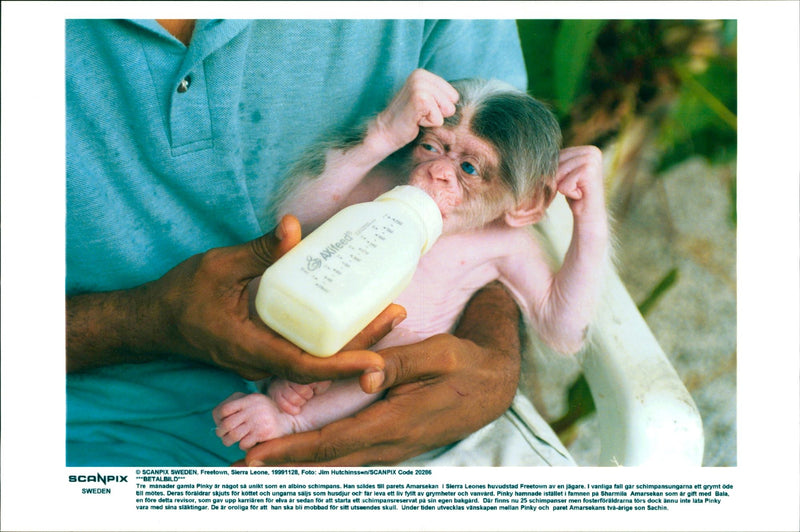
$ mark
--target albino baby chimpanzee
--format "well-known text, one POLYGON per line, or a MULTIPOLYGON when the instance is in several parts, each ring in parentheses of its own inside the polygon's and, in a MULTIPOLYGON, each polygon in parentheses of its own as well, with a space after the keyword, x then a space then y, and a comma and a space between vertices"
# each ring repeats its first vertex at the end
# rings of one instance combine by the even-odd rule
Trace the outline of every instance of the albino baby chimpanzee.
MULTIPOLYGON (((561 134, 557 121, 546 107, 521 91, 499 81, 466 80, 449 83, 424 69, 413 72, 388 107, 350 140, 327 144, 300 163, 280 202, 278 214, 292 213, 300 220, 307 232, 347 205, 370 200, 395 185, 407 183, 424 189, 437 202, 444 220, 442 236, 421 260, 409 287, 396 300, 407 310, 407 318, 372 349, 414 343, 440 333, 451 333, 466 304, 475 292, 493 280, 500 280, 514 296, 524 315, 544 341, 557 351, 573 354, 583 345, 597 299, 608 252, 608 225, 604 199, 600 150, 590 146, 559 149, 561 134), (528 226, 541 218, 557 191, 566 196, 574 217, 572 240, 562 267, 555 273, 528 226)), ((271 381, 266 394, 233 395, 213 411, 218 434, 226 446, 237 442, 244 451, 260 442, 294 432, 312 430, 359 411, 379 397, 363 393, 357 379, 302 385, 278 379, 271 381)))

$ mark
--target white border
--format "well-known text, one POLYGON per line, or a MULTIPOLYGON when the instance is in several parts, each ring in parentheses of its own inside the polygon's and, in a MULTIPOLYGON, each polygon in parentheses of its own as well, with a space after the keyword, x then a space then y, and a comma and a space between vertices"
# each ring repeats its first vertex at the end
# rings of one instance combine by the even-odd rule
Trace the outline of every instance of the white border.
POLYGON ((520 2, 474 3, 446 2, 320 2, 310 9, 286 2, 177 3, 123 2, 112 3, 6 2, 2 4, 2 490, 2 530, 176 529, 199 530, 247 528, 290 529, 440 529, 588 529, 797 530, 799 473, 798 344, 798 284, 799 110, 798 4, 794 2, 520 2), (722 512, 703 507, 665 513, 644 513, 621 518, 616 514, 535 514, 530 522, 506 522, 508 515, 410 514, 396 516, 339 513, 303 525, 291 514, 216 516, 198 514, 197 520, 163 514, 133 514, 129 498, 117 508, 86 510, 86 499, 76 497, 64 467, 63 318, 64 260, 64 102, 63 79, 64 19, 65 18, 184 16, 366 18, 737 18, 739 39, 738 290, 738 467, 681 471, 586 469, 575 470, 483 469, 471 468, 446 472, 455 479, 534 478, 543 481, 628 480, 729 481, 736 485, 735 498, 722 512))

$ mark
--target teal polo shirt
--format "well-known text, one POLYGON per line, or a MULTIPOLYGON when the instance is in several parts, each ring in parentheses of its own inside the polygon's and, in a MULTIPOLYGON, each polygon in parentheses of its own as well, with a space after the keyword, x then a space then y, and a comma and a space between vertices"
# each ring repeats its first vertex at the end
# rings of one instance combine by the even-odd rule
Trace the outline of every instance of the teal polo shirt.
MULTIPOLYGON (((124 289, 156 279, 181 261, 208 248, 242 243, 269 231, 276 221, 268 215, 276 188, 299 153, 322 136, 353 125, 382 110, 413 69, 423 67, 447 79, 496 76, 524 88, 525 75, 515 24, 510 21, 340 20, 198 20, 190 45, 185 46, 152 20, 70 20, 66 22, 66 142, 67 146, 66 295, 124 289)), ((215 435, 211 409, 235 391, 251 392, 254 385, 227 371, 183 360, 166 358, 156 363, 117 365, 67 376, 67 464, 88 466, 183 465, 224 466, 244 456, 238 447, 225 448, 215 435)))

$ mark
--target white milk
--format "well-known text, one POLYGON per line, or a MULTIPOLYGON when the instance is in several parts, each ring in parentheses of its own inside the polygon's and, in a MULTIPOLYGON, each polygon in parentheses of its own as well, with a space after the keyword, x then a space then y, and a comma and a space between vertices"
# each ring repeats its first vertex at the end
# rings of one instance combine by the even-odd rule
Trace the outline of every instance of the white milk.
POLYGON ((437 204, 422 190, 411 186, 399 186, 370 202, 353 205, 342 210, 305 238, 294 248, 266 270, 261 280, 255 304, 259 316, 272 329, 307 352, 323 358, 335 354, 395 299, 409 283, 416 269, 420 256, 428 250, 442 233, 442 219, 437 204))

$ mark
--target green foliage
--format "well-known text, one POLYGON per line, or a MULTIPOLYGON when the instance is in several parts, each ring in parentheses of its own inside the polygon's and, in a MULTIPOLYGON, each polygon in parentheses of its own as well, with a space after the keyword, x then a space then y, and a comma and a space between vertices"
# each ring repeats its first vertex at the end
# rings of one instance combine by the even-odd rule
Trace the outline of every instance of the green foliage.
POLYGON ((517 25, 528 76, 528 83, 529 91, 538 98, 544 101, 553 102, 556 96, 554 88, 554 49, 553 44, 560 22, 556 20, 518 20, 517 25))
POLYGON ((730 109, 736 109, 736 66, 734 60, 722 58, 710 63, 707 70, 698 76, 694 76, 682 65, 676 64, 675 69, 682 81, 679 94, 674 105, 660 128, 658 141, 664 152, 657 171, 662 171, 692 155, 702 155, 715 163, 727 162, 735 158, 737 134, 735 114, 730 109))
POLYGON ((650 293, 638 307, 640 313, 644 316, 646 316, 659 299, 675 284, 678 278, 679 271, 677 268, 673 268, 657 284, 650 293))
POLYGON ((528 72, 530 93, 553 104, 565 131, 565 139, 599 144, 611 139, 636 116, 646 116, 651 119, 653 130, 662 155, 655 169, 660 172, 692 155, 703 155, 713 162, 726 162, 736 155, 736 21, 648 20, 519 20, 518 28, 528 72))
POLYGON ((539 98, 554 104, 561 116, 567 115, 576 97, 586 84, 587 64, 598 34, 608 21, 598 20, 521 20, 517 22, 528 74, 529 90, 539 98))
POLYGON ((560 418, 554 421, 550 424, 554 431, 564 440, 570 437, 569 431, 573 428, 576 422, 585 417, 595 412, 596 408, 588 383, 582 373, 568 390, 568 411, 560 418))
POLYGON ((607 21, 597 20, 566 20, 560 24, 554 45, 554 54, 553 63, 554 76, 553 80, 558 108, 562 113, 567 113, 574 101, 580 87, 585 85, 585 75, 589 57, 600 31, 605 25, 607 21))

